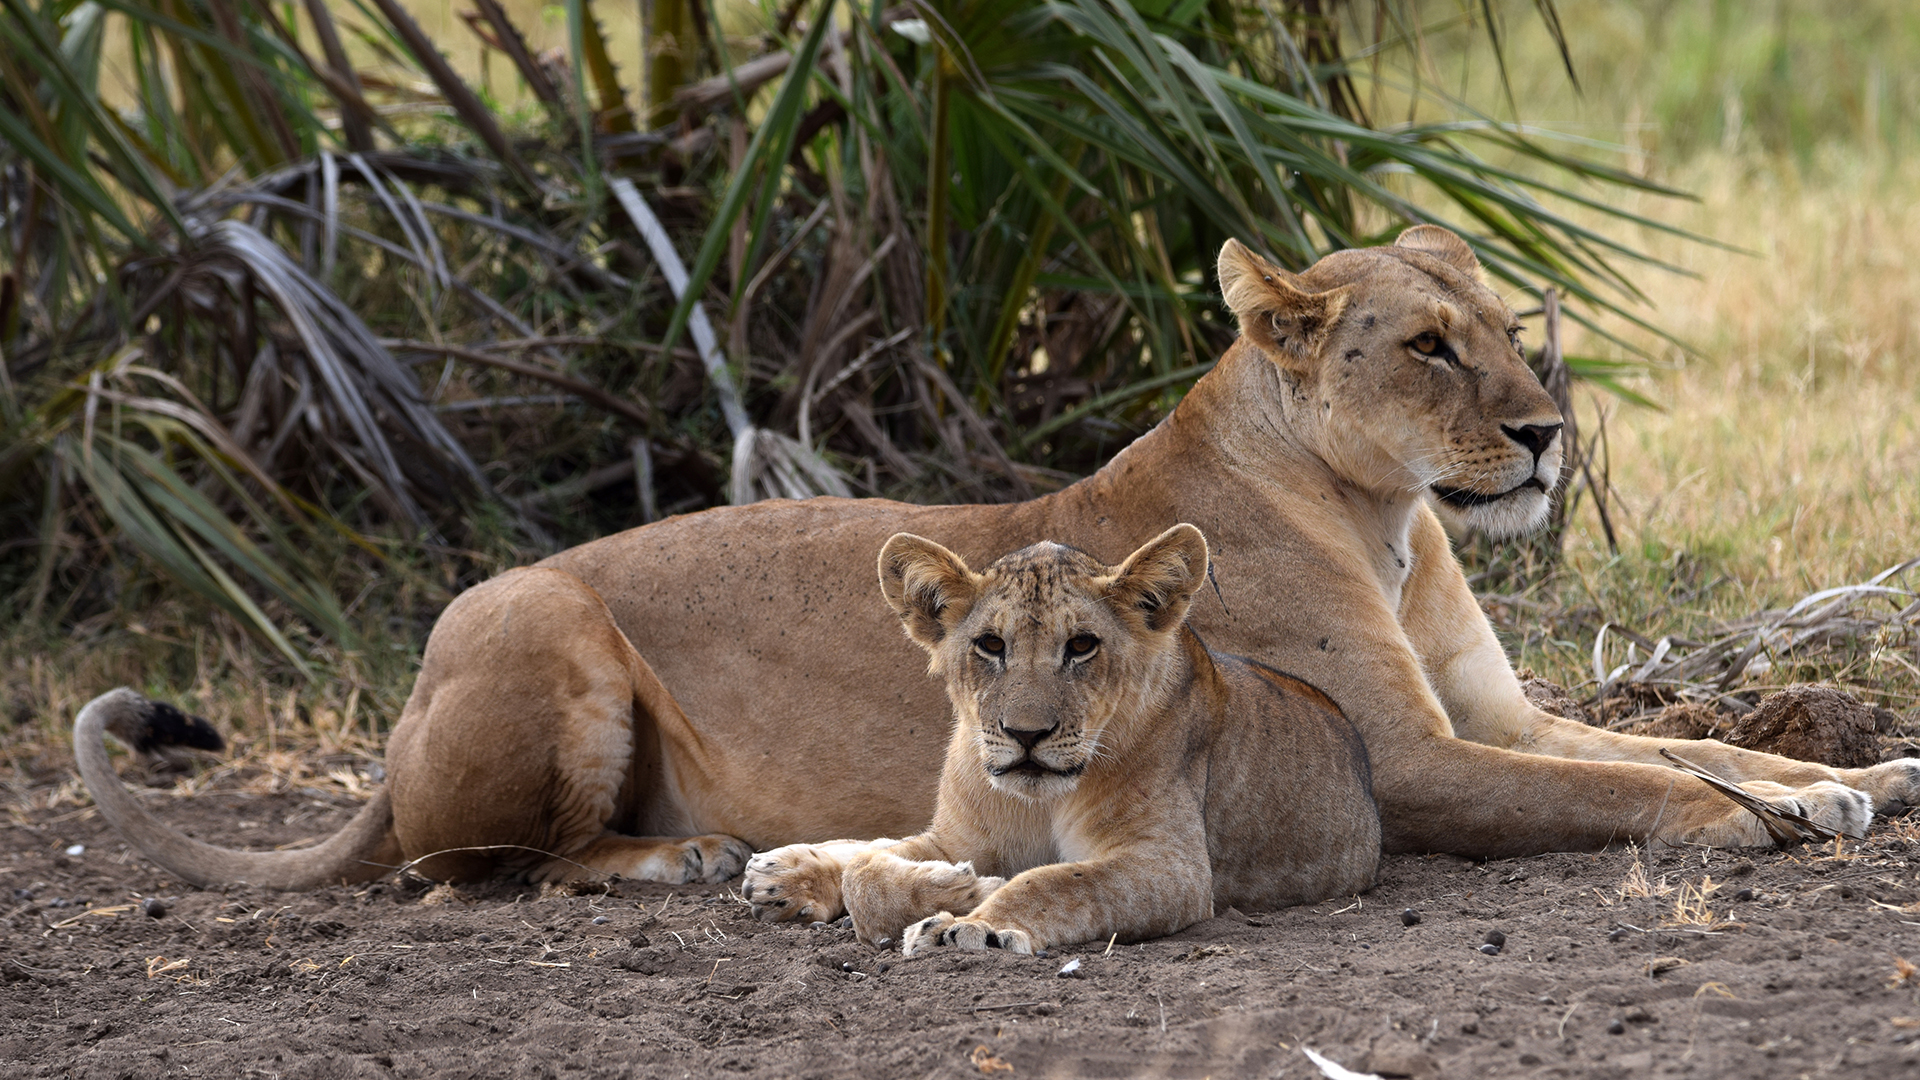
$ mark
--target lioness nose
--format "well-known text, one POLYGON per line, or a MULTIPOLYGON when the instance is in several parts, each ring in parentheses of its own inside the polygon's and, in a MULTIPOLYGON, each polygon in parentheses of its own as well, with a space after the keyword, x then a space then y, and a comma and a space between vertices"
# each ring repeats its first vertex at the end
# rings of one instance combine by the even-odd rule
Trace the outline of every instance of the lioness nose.
POLYGON ((1017 741, 1023 747, 1029 750, 1033 749, 1039 741, 1056 730, 1057 724, 1049 723, 1042 727, 1027 728, 1011 726, 1002 722, 1001 727, 1003 732, 1017 741))
POLYGON ((1502 425, 1502 431, 1510 438, 1529 450, 1536 461, 1551 444, 1554 437, 1562 427, 1562 423, 1547 424, 1524 425, 1517 428, 1502 425))

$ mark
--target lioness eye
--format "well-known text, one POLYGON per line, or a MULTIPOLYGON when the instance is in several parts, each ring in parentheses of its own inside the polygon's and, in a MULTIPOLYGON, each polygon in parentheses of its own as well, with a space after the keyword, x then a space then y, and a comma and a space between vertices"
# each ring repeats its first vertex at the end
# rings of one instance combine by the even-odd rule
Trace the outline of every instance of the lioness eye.
POLYGON ((1444 347, 1444 343, 1438 335, 1430 332, 1420 334, 1413 338, 1409 344, 1415 351, 1428 356, 1438 356, 1444 347))
POLYGON ((976 638, 973 643, 975 648, 985 655, 998 658, 1004 651, 1004 642, 998 635, 986 634, 976 638))
POLYGON ((1099 639, 1094 635, 1087 633, 1080 633, 1069 639, 1066 645, 1066 651, 1068 659, 1082 659, 1092 654, 1099 644, 1099 639))

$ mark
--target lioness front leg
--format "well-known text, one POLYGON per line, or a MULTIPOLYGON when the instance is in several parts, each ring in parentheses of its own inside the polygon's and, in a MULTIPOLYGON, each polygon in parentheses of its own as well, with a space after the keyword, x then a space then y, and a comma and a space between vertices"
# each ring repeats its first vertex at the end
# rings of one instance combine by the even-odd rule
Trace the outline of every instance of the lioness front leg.
POLYGON ((960 917, 946 910, 905 928, 902 949, 907 956, 920 955, 937 945, 954 945, 964 949, 999 948, 1026 955, 1058 946, 1113 937, 1128 941, 1170 934, 1212 916, 1212 876, 1205 858, 1167 858, 1165 852, 1129 858, 1123 856, 1088 862, 1054 864, 1025 871, 1007 882, 970 913, 960 917))

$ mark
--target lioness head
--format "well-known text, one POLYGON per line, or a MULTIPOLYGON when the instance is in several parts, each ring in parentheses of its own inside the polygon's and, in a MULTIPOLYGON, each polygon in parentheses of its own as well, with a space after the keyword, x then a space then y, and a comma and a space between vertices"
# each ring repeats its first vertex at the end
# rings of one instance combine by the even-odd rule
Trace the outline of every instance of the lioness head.
POLYGON ((1029 799, 1056 797, 1072 791, 1114 722, 1155 707, 1170 687, 1179 652, 1175 638, 1207 570, 1207 545, 1198 528, 1183 523, 1168 530, 1113 568, 1072 547, 1045 542, 1017 551, 974 574, 959 556, 930 540, 904 533, 893 536, 880 552, 879 571, 883 592, 910 637, 930 653, 930 672, 945 677, 958 722, 971 735, 992 786, 1029 799))
POLYGON ((1222 292, 1245 337, 1280 369, 1296 417, 1306 417, 1314 448, 1343 479, 1363 488, 1426 492, 1441 512, 1496 536, 1522 533, 1543 523, 1560 469, 1562 417, 1520 355, 1520 325, 1509 307, 1483 283, 1480 265, 1464 240, 1437 225, 1406 229, 1392 246, 1336 252, 1297 275, 1272 265, 1230 239, 1218 259, 1222 292))

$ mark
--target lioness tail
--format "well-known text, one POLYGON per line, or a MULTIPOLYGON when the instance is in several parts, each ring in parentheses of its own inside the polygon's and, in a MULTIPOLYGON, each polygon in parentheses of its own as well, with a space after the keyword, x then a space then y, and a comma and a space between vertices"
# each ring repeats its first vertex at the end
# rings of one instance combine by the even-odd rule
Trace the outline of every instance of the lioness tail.
POLYGON ((103 737, 110 733, 143 755, 171 745, 220 750, 223 744, 217 732, 203 719, 186 715, 173 706, 150 700, 130 689, 120 688, 97 697, 81 710, 74 725, 74 753, 83 778, 103 816, 143 855, 180 879, 197 886, 248 883, 281 890, 298 890, 328 883, 362 881, 378 877, 393 869, 378 860, 396 858, 389 793, 384 786, 345 827, 316 847, 288 851, 252 852, 223 848, 193 840, 159 823, 126 789, 110 763, 103 737))

